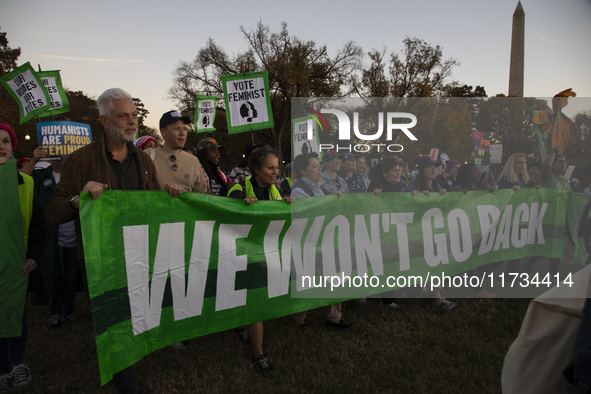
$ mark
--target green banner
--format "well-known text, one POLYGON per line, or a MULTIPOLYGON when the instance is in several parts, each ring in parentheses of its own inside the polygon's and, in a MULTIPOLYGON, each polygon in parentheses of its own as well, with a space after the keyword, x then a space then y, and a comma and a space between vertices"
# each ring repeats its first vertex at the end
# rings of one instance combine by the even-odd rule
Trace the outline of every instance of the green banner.
POLYGON ((270 128, 274 128, 274 123, 271 102, 269 92, 268 72, 264 71, 247 73, 232 75, 222 76, 221 80, 223 87, 227 121, 228 133, 233 134, 270 128))
POLYGON ((22 325, 22 318, 25 306, 28 280, 28 276, 20 276, 26 261, 26 254, 23 234, 17 176, 16 161, 10 160, 5 164, 0 166, 0 248, 2 252, 0 256, 0 338, 17 337, 21 335, 22 325))
POLYGON ((527 190, 486 192, 454 193, 413 196, 409 193, 354 194, 318 197, 295 201, 291 206, 281 201, 258 201, 252 206, 246 206, 244 201, 187 192, 175 199, 165 192, 107 191, 96 201, 82 196, 80 211, 89 288, 102 382, 107 383, 114 373, 134 363, 149 353, 173 343, 251 323, 331 304, 339 300, 380 293, 404 286, 395 283, 384 286, 387 276, 409 277, 418 276, 432 284, 435 275, 457 275, 484 264, 527 256, 563 257, 567 195, 552 189, 527 190), (339 275, 360 277, 370 275, 382 284, 337 288, 306 285, 305 276, 315 279, 339 275))
POLYGON ((206 132, 212 132, 216 131, 214 125, 216 113, 216 108, 215 104, 218 96, 214 96, 196 95, 196 101, 194 123, 194 129, 197 133, 206 132))
POLYGON ((41 80, 30 64, 27 62, 10 72, 0 78, 0 82, 17 102, 20 108, 20 125, 34 118, 48 109, 51 108, 50 97, 41 80))
POLYGON ((63 87, 59 70, 54 70, 50 71, 41 71, 37 73, 48 93, 52 107, 38 116, 43 117, 58 114, 65 113, 70 111, 69 101, 63 87))
POLYGON ((575 245, 575 254, 571 263, 576 264, 584 265, 590 255, 586 252, 586 247, 582 238, 579 237, 578 230, 579 222, 580 222, 585 205, 591 200, 591 195, 589 195, 571 192, 569 196, 567 208, 567 219, 572 239, 575 245))

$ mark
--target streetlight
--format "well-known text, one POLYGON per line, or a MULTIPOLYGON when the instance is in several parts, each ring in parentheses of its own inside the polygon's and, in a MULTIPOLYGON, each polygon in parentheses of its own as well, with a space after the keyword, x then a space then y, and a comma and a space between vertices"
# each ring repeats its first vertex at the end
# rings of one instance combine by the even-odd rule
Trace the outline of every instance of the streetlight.
POLYGON ((29 134, 26 134, 25 139, 27 142, 27 159, 29 156, 29 141, 31 137, 30 138, 29 134))

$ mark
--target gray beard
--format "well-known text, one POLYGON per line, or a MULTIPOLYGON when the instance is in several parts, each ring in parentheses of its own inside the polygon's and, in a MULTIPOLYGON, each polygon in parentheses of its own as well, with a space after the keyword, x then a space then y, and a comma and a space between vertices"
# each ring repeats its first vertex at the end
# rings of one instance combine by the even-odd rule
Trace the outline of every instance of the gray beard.
POLYGON ((108 132, 109 136, 115 144, 123 144, 134 141, 134 136, 127 136, 123 131, 123 129, 121 129, 112 125, 110 125, 108 132))

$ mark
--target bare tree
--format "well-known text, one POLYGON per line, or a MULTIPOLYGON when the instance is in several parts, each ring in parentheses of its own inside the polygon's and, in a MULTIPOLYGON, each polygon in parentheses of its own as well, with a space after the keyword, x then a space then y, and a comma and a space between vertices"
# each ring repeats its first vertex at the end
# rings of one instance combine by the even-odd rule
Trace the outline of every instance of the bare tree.
POLYGON ((281 31, 273 34, 268 27, 259 22, 255 30, 248 30, 241 26, 241 31, 248 44, 246 51, 230 57, 211 38, 199 51, 196 58, 191 62, 181 61, 174 72, 174 85, 169 91, 169 95, 186 114, 194 113, 196 94, 218 95, 218 108, 223 110, 223 91, 220 77, 244 72, 267 71, 269 75, 270 94, 275 127, 262 134, 267 142, 280 150, 290 143, 288 132, 291 128, 291 99, 298 97, 341 97, 350 93, 347 89, 352 73, 361 67, 362 49, 352 42, 346 43, 334 56, 330 56, 326 46, 319 46, 313 41, 306 41, 289 34, 286 23, 283 22, 281 31))

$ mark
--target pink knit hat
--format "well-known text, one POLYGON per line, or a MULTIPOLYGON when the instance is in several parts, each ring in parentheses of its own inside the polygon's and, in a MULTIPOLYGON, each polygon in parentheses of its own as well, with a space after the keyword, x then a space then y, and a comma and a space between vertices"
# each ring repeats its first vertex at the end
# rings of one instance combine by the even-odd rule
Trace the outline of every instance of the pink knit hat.
POLYGON ((459 161, 455 160, 448 160, 446 163, 446 171, 449 173, 452 168, 456 165, 462 164, 459 161))
POLYGON ((137 148, 142 149, 144 145, 150 141, 154 141, 154 144, 155 142, 157 146, 157 142, 153 137, 149 136, 143 136, 133 141, 133 143, 137 148))
POLYGON ((15 150, 16 148, 17 143, 17 139, 15 134, 9 125, 3 124, 0 123, 0 129, 3 129, 7 131, 11 139, 12 145, 12 150, 15 150))

